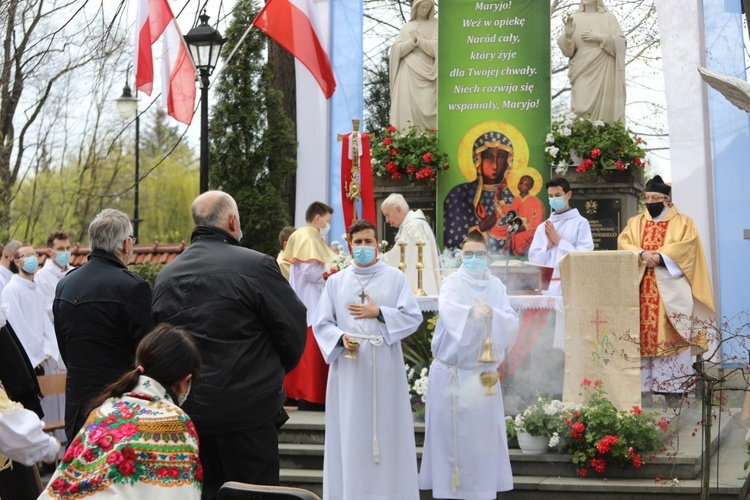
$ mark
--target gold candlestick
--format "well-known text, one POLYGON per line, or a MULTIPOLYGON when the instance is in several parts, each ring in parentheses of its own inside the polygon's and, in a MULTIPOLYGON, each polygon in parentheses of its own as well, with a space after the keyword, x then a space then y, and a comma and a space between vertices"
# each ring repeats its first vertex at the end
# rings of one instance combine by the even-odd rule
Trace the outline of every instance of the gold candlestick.
POLYGON ((403 272, 405 273, 406 268, 405 257, 405 251, 407 244, 408 243, 402 240, 397 243, 400 248, 400 261, 398 265, 398 269, 403 272))
POLYGON ((418 285, 414 296, 427 296, 423 289, 423 271, 424 267, 423 260, 423 248, 425 244, 421 239, 416 243, 418 250, 418 258, 416 266, 417 270, 417 275, 418 285))

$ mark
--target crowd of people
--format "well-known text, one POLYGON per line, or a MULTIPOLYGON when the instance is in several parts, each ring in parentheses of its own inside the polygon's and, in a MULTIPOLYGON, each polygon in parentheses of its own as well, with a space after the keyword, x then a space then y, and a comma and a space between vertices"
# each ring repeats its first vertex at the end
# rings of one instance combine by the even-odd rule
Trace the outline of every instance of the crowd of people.
MULTIPOLYGON (((235 199, 221 191, 209 191, 196 198, 191 207, 194 228, 189 247, 158 274, 152 291, 146 280, 128 269, 135 243, 128 215, 113 209, 102 210, 89 225, 90 254, 86 265, 70 268, 70 239, 63 231, 50 234, 42 270, 32 246, 11 240, 2 250, 0 312, 0 496, 21 499, 38 497, 29 465, 60 460, 40 498, 80 498, 107 494, 125 498, 214 498, 225 481, 273 485, 279 483, 278 430, 288 418, 284 405, 325 411, 324 497, 329 499, 418 498, 420 487, 441 498, 491 498, 513 488, 501 395, 485 396, 485 374, 497 371, 506 347, 513 342, 520 325, 503 282, 490 272, 491 246, 481 230, 466 234, 460 252, 462 267, 440 282, 436 274, 437 242, 422 212, 411 210, 402 195, 392 195, 380 206, 386 221, 398 229, 397 241, 406 241, 406 262, 415 262, 416 242, 425 243, 429 294, 438 296, 439 316, 434 335, 426 405, 426 433, 421 471, 417 470, 414 430, 401 341, 415 332, 424 319, 415 295, 417 282, 387 254, 380 256, 376 225, 366 220, 355 221, 346 233, 353 264, 323 280, 324 265, 337 254, 325 241, 334 209, 318 201, 308 207, 305 228, 284 228, 279 237, 282 250, 276 258, 242 247, 242 224, 235 199), (41 399, 37 375, 67 373, 65 395, 57 400, 41 399), (44 433, 42 419, 65 418, 65 432, 57 437, 44 433), (489 344, 488 359, 478 360, 477 354, 489 344), (14 468, 1 470, 11 460, 14 468)), ((657 176, 646 184, 647 211, 630 220, 619 245, 640 255, 645 388, 683 396, 686 386, 661 386, 673 365, 661 359, 671 356, 687 364, 691 340, 667 319, 671 307, 664 298, 654 311, 653 293, 671 286, 670 296, 688 293, 706 307, 713 308, 705 265, 692 221, 678 212, 670 200, 671 189, 657 176)), ((568 252, 594 249, 588 222, 569 204, 573 192, 565 179, 553 179, 546 184, 552 214, 535 229, 528 260, 556 268, 548 294, 560 294, 558 262, 568 252)))

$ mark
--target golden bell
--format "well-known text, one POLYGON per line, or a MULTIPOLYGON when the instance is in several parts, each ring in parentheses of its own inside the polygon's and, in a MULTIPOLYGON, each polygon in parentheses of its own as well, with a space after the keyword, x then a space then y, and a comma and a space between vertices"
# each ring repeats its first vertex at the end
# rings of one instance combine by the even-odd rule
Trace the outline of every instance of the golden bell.
POLYGON ((484 343, 484 349, 479 359, 479 362, 488 363, 495 363, 498 361, 494 357, 492 353, 493 343, 488 335, 484 343))

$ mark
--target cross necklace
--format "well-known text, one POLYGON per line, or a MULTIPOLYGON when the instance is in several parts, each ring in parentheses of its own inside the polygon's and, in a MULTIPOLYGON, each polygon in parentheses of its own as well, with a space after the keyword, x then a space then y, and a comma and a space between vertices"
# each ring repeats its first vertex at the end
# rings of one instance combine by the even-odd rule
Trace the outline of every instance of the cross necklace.
POLYGON ((367 296, 365 289, 366 287, 372 279, 377 273, 373 273, 365 284, 366 285, 362 285, 362 283, 356 273, 353 273, 359 284, 362 290, 360 294, 358 294, 358 296, 361 300, 361 304, 364 304, 367 296))

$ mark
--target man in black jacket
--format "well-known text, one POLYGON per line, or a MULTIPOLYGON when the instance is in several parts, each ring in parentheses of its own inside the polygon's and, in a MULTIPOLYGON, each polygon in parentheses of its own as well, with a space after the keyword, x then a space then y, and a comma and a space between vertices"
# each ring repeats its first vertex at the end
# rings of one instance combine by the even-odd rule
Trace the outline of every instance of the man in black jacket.
POLYGON ((271 257, 240 246, 241 228, 237 205, 230 195, 217 191, 209 191, 196 198, 191 208, 195 228, 188 248, 160 272, 155 283, 152 309, 155 321, 181 326, 191 332, 199 346, 202 356, 201 378, 183 407, 195 422, 200 438, 200 453, 204 474, 203 499, 214 499, 219 486, 228 480, 274 485, 279 483, 279 467, 277 427, 287 418, 283 410, 285 396, 282 383, 285 375, 296 366, 303 352, 306 339, 306 309, 282 275, 275 260, 271 257))
POLYGON ((88 229, 91 251, 87 264, 69 272, 57 285, 53 309, 56 336, 61 354, 67 367, 66 390, 65 430, 68 443, 73 439, 88 417, 87 409, 91 401, 109 385, 134 368, 135 351, 138 343, 153 327, 151 316, 151 289, 143 278, 127 269, 127 265, 132 259, 135 242, 130 221, 127 215, 117 210, 105 209, 94 218, 88 229))

